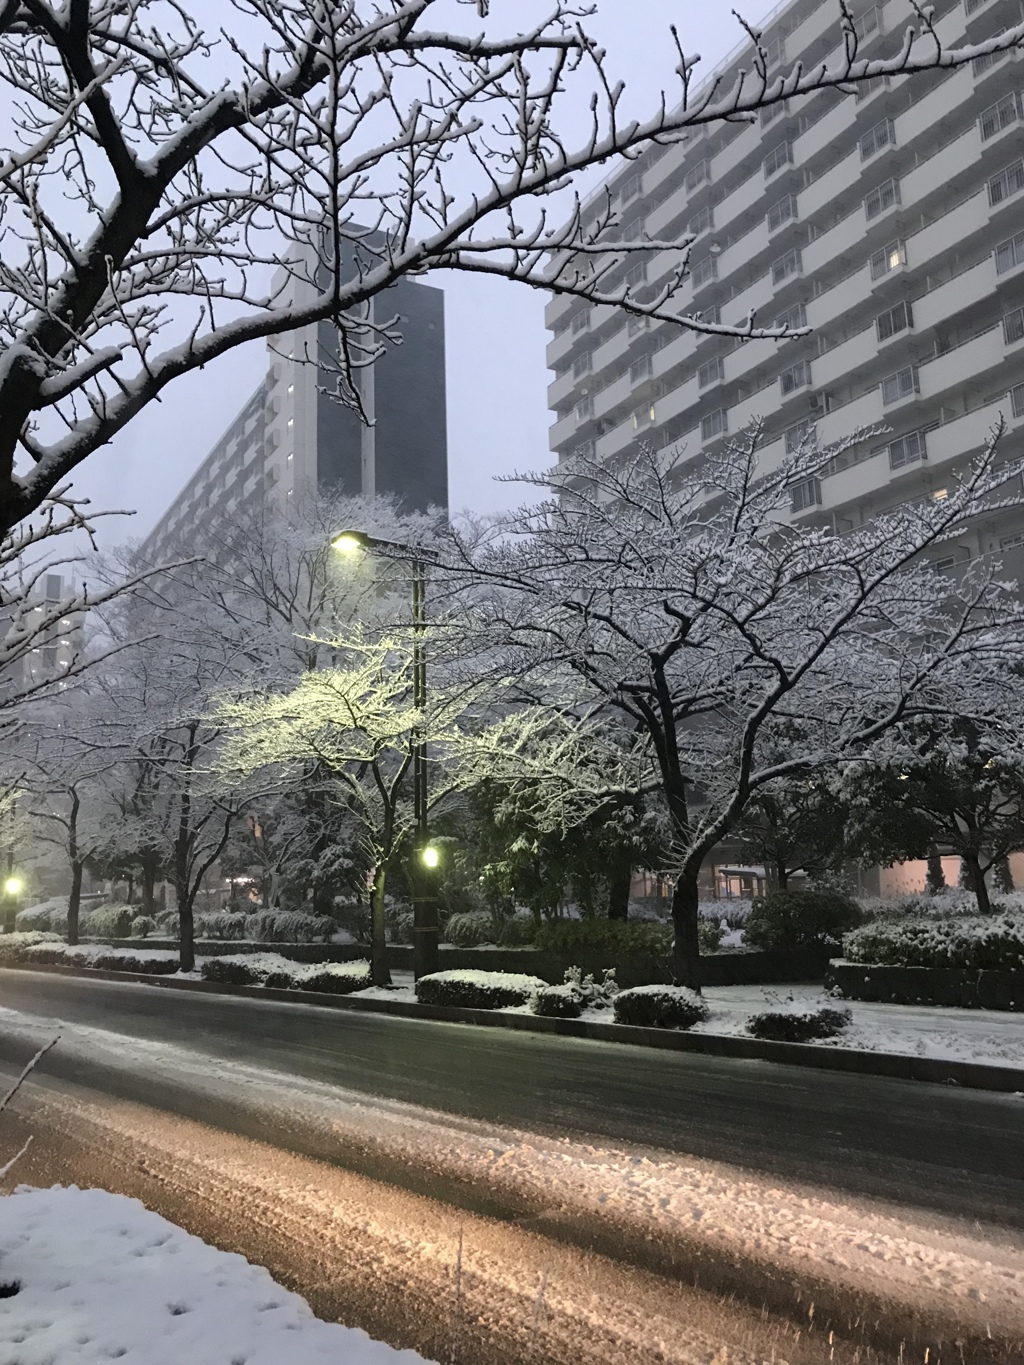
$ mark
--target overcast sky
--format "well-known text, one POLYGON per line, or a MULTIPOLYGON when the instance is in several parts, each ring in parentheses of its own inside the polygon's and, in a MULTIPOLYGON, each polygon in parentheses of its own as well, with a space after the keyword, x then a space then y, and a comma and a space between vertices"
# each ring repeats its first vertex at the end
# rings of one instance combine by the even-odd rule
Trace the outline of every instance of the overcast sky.
MULTIPOLYGON (((448 436, 451 509, 489 511, 519 500, 516 488, 495 482, 495 476, 545 466, 548 456, 546 389, 550 376, 545 365, 544 297, 538 292, 500 281, 448 273, 429 280, 444 287, 446 299, 448 436)), ((108 448, 90 457, 73 486, 98 509, 134 509, 136 517, 106 523, 106 543, 146 535, 262 378, 267 362, 263 343, 235 350, 206 370, 178 380, 108 448)), ((702 55, 701 69, 707 71, 735 47, 742 37, 729 5, 717 0, 698 5, 689 0, 601 0, 599 12, 587 24, 607 49, 609 69, 626 82, 626 107, 631 115, 653 114, 659 90, 673 88, 674 51, 669 36, 669 24, 677 24, 685 51, 702 55)), ((742 7, 747 20, 762 21, 771 6, 760 0, 742 7)))

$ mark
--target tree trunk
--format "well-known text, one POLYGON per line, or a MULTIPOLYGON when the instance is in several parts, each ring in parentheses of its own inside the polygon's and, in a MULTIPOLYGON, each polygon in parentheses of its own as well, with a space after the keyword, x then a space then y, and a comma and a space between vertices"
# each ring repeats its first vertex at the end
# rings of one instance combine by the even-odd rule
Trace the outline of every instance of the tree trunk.
POLYGON ((778 891, 786 891, 788 888, 788 872, 785 864, 777 861, 775 869, 775 878, 778 891))
POLYGON ((371 981, 374 986, 391 986, 392 980, 387 963, 386 944, 385 909, 386 865, 381 861, 375 871, 371 894, 371 981))
POLYGON ((935 895, 945 888, 946 884, 940 855, 937 845, 933 844, 928 847, 927 860, 927 887, 929 894, 935 895))
POLYGON ((188 972, 193 971, 195 964, 193 899, 188 890, 187 883, 183 884, 176 877, 174 882, 178 906, 179 930, 179 971, 188 972))
POLYGON ((676 984, 701 992, 701 970, 698 927, 699 923, 699 867, 691 869, 684 868, 675 882, 672 901, 672 913, 674 932, 673 955, 673 976, 676 984))
POLYGON ((609 877, 608 894, 608 919, 623 921, 628 920, 629 896, 632 879, 632 867, 627 863, 613 869, 609 877))
POLYGON ((962 854, 962 862, 965 870, 964 881, 965 887, 973 892, 976 897, 979 913, 984 914, 989 913, 991 908, 988 890, 980 865, 979 856, 975 849, 962 854))
POLYGON ((78 858, 72 864, 72 875, 71 888, 68 900, 68 944, 73 947, 79 943, 79 916, 84 864, 84 860, 78 858))
POLYGON ((157 871, 157 859, 155 854, 147 851, 140 854, 140 875, 141 913, 152 917, 155 912, 155 887, 157 871))
POLYGON ((1004 854, 993 862, 993 882, 996 889, 1005 894, 1013 893, 1014 888, 1013 879, 1008 856, 1004 854))

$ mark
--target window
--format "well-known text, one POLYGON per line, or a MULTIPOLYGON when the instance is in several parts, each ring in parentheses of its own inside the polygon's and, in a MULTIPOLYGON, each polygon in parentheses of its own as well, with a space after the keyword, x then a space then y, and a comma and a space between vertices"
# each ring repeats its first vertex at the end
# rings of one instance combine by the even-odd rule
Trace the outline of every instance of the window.
POLYGON ((994 207, 1020 192, 1024 187, 1024 159, 1020 159, 988 181, 988 194, 990 206, 994 207))
POLYGON ((632 414, 632 425, 634 430, 638 430, 652 424, 655 419, 655 407, 653 402, 637 408, 632 414))
POLYGON ((628 178, 622 185, 619 192, 620 203, 625 204, 640 196, 642 188, 642 176, 638 173, 628 178))
POLYGON ((1024 415, 1024 384, 1020 384, 1011 389, 1011 396, 1013 415, 1018 418, 1024 415))
POLYGON ((884 378, 881 384, 883 405, 887 405, 901 400, 919 391, 918 373, 916 367, 908 366, 884 378))
POLYGON ((969 16, 982 7, 988 0, 964 0, 965 13, 969 16))
POLYGON ((785 60, 785 45, 783 36, 779 36, 768 43, 764 49, 766 71, 770 72, 785 60))
POLYGON ((573 377, 578 378, 592 371, 592 353, 589 351, 584 351, 573 361, 573 377))
POLYGON ((871 7, 855 20, 855 30, 857 38, 862 43, 881 32, 881 17, 878 5, 871 7))
POLYGON ((1024 339, 1024 307, 1003 316, 1004 342, 1008 345, 1012 344, 1024 339))
POLYGON ((716 357, 699 367, 697 374, 698 380, 698 387, 702 389, 716 382, 721 382, 724 378, 724 363, 721 357, 716 357))
POLYGON ((890 83, 890 77, 883 75, 865 81, 857 82, 855 98, 858 103, 868 98, 880 90, 888 88, 890 83))
POLYGON ((650 377, 652 373, 652 358, 649 354, 641 357, 630 365, 629 375, 631 385, 635 385, 645 379, 650 377))
POLYGON ((888 339, 913 325, 912 316, 912 310, 910 304, 904 301, 876 317, 877 338, 880 342, 888 339))
POLYGON ((877 279, 906 263, 906 251, 905 242, 897 241, 888 245, 871 257, 869 262, 872 281, 877 279))
POLYGON ((713 305, 702 309, 696 316, 703 322, 717 326, 721 325, 721 310, 719 305, 713 305))
POLYGON ((972 75, 976 80, 996 65, 1008 57, 1010 51, 1004 50, 991 52, 973 60, 972 65, 972 75))
POLYGON ((866 134, 860 139, 860 154, 862 160, 867 160, 885 147, 895 145, 894 126, 892 120, 887 118, 878 123, 866 134))
POLYGON ((62 592, 62 576, 55 574, 47 574, 45 577, 45 596, 47 601, 57 601, 61 598, 62 592))
POLYGON ((688 224, 688 232, 695 237, 713 229, 714 225, 714 215, 713 208, 709 206, 701 210, 688 224))
POLYGON ((890 179, 866 196, 864 203, 866 218, 870 220, 900 203, 899 183, 894 179, 890 179))
POLYGON ((766 216, 769 234, 774 232, 786 222, 797 217, 797 205, 795 196, 787 195, 770 208, 766 216))
POLYGON ((888 449, 890 469, 895 470, 925 459, 926 455, 925 435, 923 431, 916 431, 899 438, 888 445, 888 449))
POLYGON ((819 480, 815 477, 809 477, 794 484, 791 490, 791 510, 795 513, 817 505, 821 505, 821 489, 819 480))
POLYGON ((803 387, 809 385, 811 381, 810 364, 806 359, 801 361, 783 371, 780 376, 781 395, 784 397, 803 387))
POLYGON ((593 397, 588 396, 580 400, 575 407, 575 418, 577 422, 582 422, 594 416, 594 402, 593 397))
POLYGON ((702 440, 706 441, 727 431, 727 415, 725 409, 719 409, 702 418, 701 429, 702 440))
POLYGON ((772 269, 773 285, 778 285, 787 279, 802 272, 802 263, 801 254, 798 249, 793 249, 780 258, 773 262, 772 269))
POLYGON ((628 288, 633 288, 647 281, 647 263, 642 261, 631 266, 623 275, 623 284, 628 288))
POLYGON ((684 183, 687 192, 691 192, 710 178, 708 161, 704 159, 696 164, 686 175, 684 183))
POLYGON ((998 245, 995 250, 995 257, 997 273, 1002 273, 1016 266, 1024 263, 1024 232, 998 245))
POLYGON ((778 328, 785 328, 790 330, 803 328, 807 326, 805 304, 801 302, 793 305, 785 312, 774 319, 774 326, 778 328))
POLYGON ((571 453, 574 458, 588 460, 595 458, 596 448, 595 440, 591 438, 576 445, 571 453))
POLYGON ((1020 97, 1014 92, 1010 92, 992 106, 983 112, 979 121, 982 141, 987 140, 1001 132, 1020 119, 1020 97))
POLYGON ((789 105, 788 101, 780 101, 762 108, 760 112, 760 124, 762 129, 767 127, 779 117, 789 113, 789 105))
POLYGON ((705 286, 712 281, 717 278, 717 261, 715 256, 709 255, 691 267, 690 271, 693 288, 696 290, 705 286))
POLYGON ((764 158, 763 167, 765 179, 769 179, 786 166, 793 164, 793 147, 791 142, 784 142, 777 147, 764 158))
POLYGON ((1001 538, 999 544, 1002 551, 1024 545, 1024 532, 1019 532, 1001 538))
POLYGON ((816 442, 817 437, 815 424, 809 419, 804 420, 787 429, 784 433, 784 447, 787 455, 794 455, 809 446, 813 446, 816 442))
POLYGON ((589 328, 591 319, 591 309, 584 309, 573 316, 571 323, 571 335, 577 335, 589 328))
POLYGON ((639 316, 631 315, 628 320, 627 327, 627 336, 632 337, 650 329, 650 318, 643 316, 639 316))

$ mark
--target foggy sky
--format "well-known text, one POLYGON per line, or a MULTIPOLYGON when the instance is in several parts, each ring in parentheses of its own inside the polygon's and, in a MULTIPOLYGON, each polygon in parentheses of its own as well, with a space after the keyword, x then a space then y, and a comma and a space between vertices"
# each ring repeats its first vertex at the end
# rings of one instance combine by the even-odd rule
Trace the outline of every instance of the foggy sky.
MULTIPOLYGON (((515 485, 495 483, 495 476, 544 467, 549 460, 546 388, 551 376, 545 366, 544 295, 520 285, 446 271, 429 276, 429 283, 442 285, 446 298, 447 379, 450 504, 452 510, 491 511, 520 501, 515 485)), ((105 545, 145 536, 261 380, 266 368, 266 344, 254 343, 225 356, 205 370, 178 379, 108 447, 88 458, 74 482, 74 493, 90 498, 95 509, 134 509, 135 517, 102 523, 105 545)), ((654 114, 660 89, 675 93, 673 70, 676 59, 668 28, 675 22, 685 51, 701 53, 700 71, 707 72, 743 38, 729 5, 717 0, 698 5, 683 0, 600 0, 600 11, 587 26, 607 48, 609 71, 626 82, 625 111, 638 117, 654 114)), ((753 0, 742 8, 747 20, 762 21, 770 7, 764 0, 753 0)), ((610 167, 585 181, 587 189, 599 183, 610 167)))

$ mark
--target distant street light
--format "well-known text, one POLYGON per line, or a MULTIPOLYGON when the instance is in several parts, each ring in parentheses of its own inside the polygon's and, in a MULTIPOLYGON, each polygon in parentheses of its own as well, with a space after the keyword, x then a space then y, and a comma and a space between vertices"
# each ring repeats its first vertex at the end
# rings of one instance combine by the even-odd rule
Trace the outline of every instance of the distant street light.
MULTIPOLYGON (((383 551, 386 558, 408 561, 412 571, 412 617, 415 636, 412 661, 414 706, 422 713, 426 709, 427 693, 425 649, 423 639, 426 624, 425 607, 426 562, 437 557, 431 550, 373 536, 358 530, 345 529, 330 542, 338 552, 349 555, 362 551, 383 551)), ((416 979, 437 971, 439 960, 439 926, 436 890, 433 879, 414 865, 413 882, 414 938, 414 974, 416 979)), ((417 857, 423 868, 432 873, 439 866, 439 852, 429 841, 427 755, 427 741, 418 726, 413 737, 413 794, 417 857)))
POLYGON ((21 878, 13 876, 6 879, 4 886, 5 893, 9 896, 14 897, 19 895, 23 888, 23 883, 21 878))

